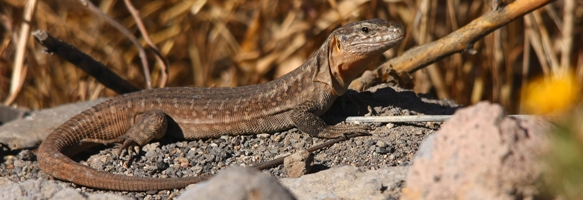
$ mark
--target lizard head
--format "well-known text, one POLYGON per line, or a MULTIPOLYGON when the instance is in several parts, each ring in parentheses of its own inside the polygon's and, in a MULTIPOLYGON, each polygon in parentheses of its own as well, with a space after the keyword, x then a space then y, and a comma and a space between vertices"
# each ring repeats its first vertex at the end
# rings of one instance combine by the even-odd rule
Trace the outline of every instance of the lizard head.
POLYGON ((364 72, 372 60, 387 50, 401 42, 405 35, 405 28, 398 24, 378 19, 367 20, 351 23, 337 29, 332 33, 329 39, 328 54, 329 57, 330 71, 335 78, 337 82, 332 84, 336 94, 341 95, 345 93, 350 83, 364 72))

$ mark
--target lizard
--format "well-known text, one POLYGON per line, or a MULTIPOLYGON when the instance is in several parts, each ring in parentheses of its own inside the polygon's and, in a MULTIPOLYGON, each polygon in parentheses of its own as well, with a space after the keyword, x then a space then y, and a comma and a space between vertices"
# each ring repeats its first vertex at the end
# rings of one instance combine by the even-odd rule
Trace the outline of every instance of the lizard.
POLYGON ((170 178, 135 177, 108 173, 75 162, 71 157, 95 145, 121 143, 120 153, 125 148, 131 156, 131 149, 145 145, 152 140, 159 139, 166 135, 187 140, 217 137, 224 135, 234 135, 268 133, 285 130, 295 127, 300 131, 319 138, 339 138, 355 134, 367 134, 368 125, 341 123, 329 126, 319 117, 328 110, 336 99, 346 93, 350 83, 366 70, 371 60, 402 41, 405 35, 405 28, 399 24, 379 19, 371 19, 347 24, 333 31, 317 51, 301 66, 277 79, 264 83, 246 86, 205 88, 201 87, 170 87, 137 91, 117 96, 80 113, 59 126, 49 134, 41 144, 37 152, 38 164, 41 170, 55 178, 91 188, 127 191, 145 191, 181 188, 204 180, 201 176, 192 177, 170 178))

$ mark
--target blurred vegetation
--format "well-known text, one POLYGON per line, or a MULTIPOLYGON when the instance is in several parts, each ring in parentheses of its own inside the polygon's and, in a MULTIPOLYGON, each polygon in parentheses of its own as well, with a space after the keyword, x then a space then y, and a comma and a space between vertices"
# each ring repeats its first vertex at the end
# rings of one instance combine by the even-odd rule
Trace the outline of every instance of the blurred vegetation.
POLYGON ((552 194, 557 194, 558 199, 577 200, 583 198, 583 164, 583 132, 583 103, 580 101, 583 96, 581 92, 583 86, 574 79, 574 74, 571 72, 564 76, 552 76, 537 78, 529 82, 523 91, 522 106, 523 112, 531 114, 543 115, 552 122, 551 133, 549 135, 550 146, 543 145, 538 147, 544 153, 542 159, 545 172, 542 178, 545 184, 545 188, 552 194))
MULTIPOLYGON (((386 58, 380 58, 372 68, 412 47, 438 39, 463 26, 490 9, 492 1, 448 0, 344 0, 315 1, 301 0, 280 1, 276 0, 132 0, 133 4, 139 11, 148 33, 170 64, 168 86, 232 86, 254 84, 271 80, 294 69, 306 60, 321 44, 333 29, 349 22, 376 17, 402 23, 408 27, 408 37, 401 45, 385 53, 386 58)), ((569 68, 577 81, 583 80, 583 45, 583 21, 583 2, 574 0, 559 0, 517 20, 489 35, 475 44, 476 54, 455 54, 415 73, 415 92, 430 93, 440 98, 449 98, 466 106, 482 99, 500 103, 511 112, 518 112, 521 88, 528 80, 543 74, 552 75, 569 68)), ((145 88, 145 81, 136 49, 127 38, 98 16, 92 13, 77 0, 44 0, 37 3, 31 23, 31 30, 43 29, 56 37, 73 45, 107 66, 137 86, 145 88)), ((22 71, 22 88, 11 105, 35 109, 55 106, 69 102, 88 100, 103 96, 116 96, 114 92, 105 88, 83 72, 55 56, 44 54, 29 36, 25 66, 22 71)), ((26 0, 0 0, 0 100, 5 101, 9 98, 11 85, 19 84, 12 75, 18 35, 23 19, 26 0)), ((93 1, 105 13, 125 26, 146 46, 133 18, 122 0, 93 1)), ((154 86, 159 86, 160 66, 150 51, 148 55, 154 86)))

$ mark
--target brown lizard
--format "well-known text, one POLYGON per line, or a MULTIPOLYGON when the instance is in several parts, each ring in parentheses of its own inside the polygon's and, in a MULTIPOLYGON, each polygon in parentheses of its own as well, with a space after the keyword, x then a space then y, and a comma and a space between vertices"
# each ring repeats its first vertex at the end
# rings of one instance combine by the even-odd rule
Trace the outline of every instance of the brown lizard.
POLYGON ((40 169, 56 178, 92 188, 131 191, 142 191, 180 188, 201 181, 202 177, 162 178, 133 177, 108 173, 75 162, 70 157, 98 143, 122 143, 121 149, 128 149, 129 154, 133 146, 142 146, 154 139, 159 139, 166 134, 182 139, 193 139, 245 134, 271 133, 296 127, 301 131, 320 138, 337 138, 352 134, 366 134, 368 126, 360 124, 347 124, 327 125, 319 116, 326 112, 336 99, 347 91, 348 85, 364 71, 371 60, 400 42, 404 38, 405 30, 401 25, 379 19, 373 19, 348 24, 333 31, 324 43, 310 59, 293 71, 273 81, 255 85, 227 88, 206 88, 178 87, 144 90, 119 96, 95 106, 75 116, 53 131, 40 146, 37 155, 40 169))

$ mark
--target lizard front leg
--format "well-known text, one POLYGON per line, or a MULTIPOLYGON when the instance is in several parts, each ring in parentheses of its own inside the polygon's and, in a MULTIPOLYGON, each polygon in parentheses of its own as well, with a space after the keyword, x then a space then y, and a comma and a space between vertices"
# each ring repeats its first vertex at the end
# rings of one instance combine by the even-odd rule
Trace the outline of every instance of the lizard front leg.
POLYGON ((301 131, 309 134, 315 137, 324 138, 332 138, 345 137, 348 135, 357 134, 354 136, 363 135, 369 135, 368 131, 370 128, 370 126, 362 124, 345 124, 329 125, 324 122, 321 118, 313 112, 318 109, 319 104, 313 101, 306 101, 294 109, 292 111, 290 115, 291 119, 296 127, 301 131))
POLYGON ((156 109, 141 113, 134 116, 134 123, 132 127, 124 134, 116 138, 109 140, 97 139, 91 138, 87 138, 80 141, 83 142, 89 142, 105 144, 120 143, 123 144, 118 152, 118 156, 121 156, 122 151, 126 149, 129 156, 131 157, 135 146, 140 147, 148 143, 152 140, 162 138, 166 132, 168 124, 168 120, 166 114, 160 110, 156 109))

